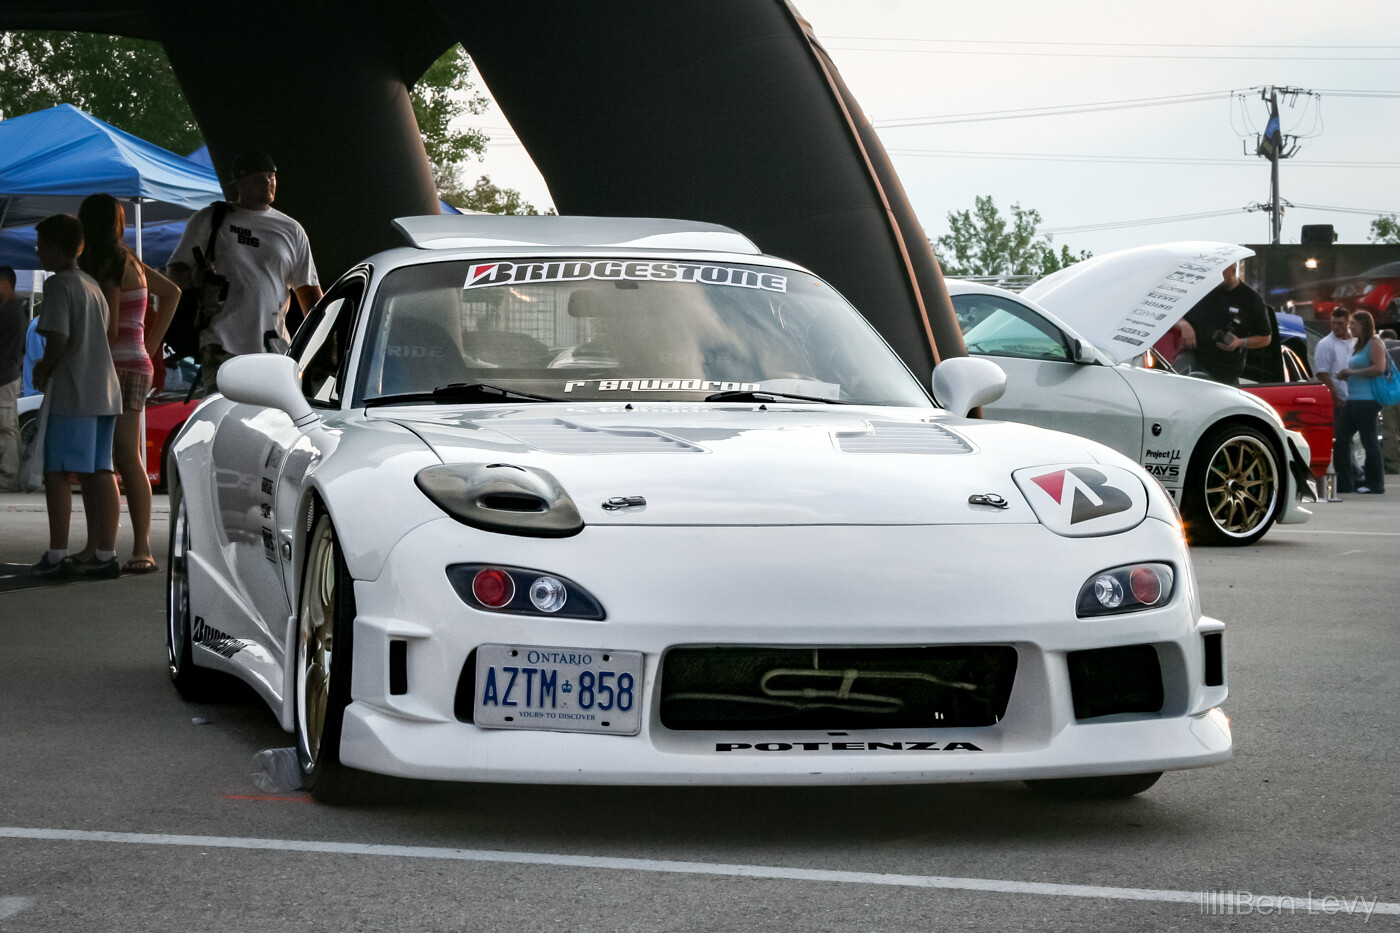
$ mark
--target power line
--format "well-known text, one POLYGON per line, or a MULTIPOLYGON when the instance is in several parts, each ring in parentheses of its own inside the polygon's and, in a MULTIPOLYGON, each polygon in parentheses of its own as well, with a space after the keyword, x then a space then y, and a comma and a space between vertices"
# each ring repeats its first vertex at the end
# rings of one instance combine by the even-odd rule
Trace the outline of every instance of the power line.
MULTIPOLYGON (((823 47, 829 51, 840 51, 952 55, 1034 57, 1130 59, 1233 61, 1261 61, 1278 62, 1286 57, 1278 54, 1266 55, 1203 55, 1181 54, 1150 54, 1128 51, 1117 53, 1034 51, 1009 50, 1005 51, 851 46, 833 45, 823 42, 823 47)), ((1309 56, 1288 54, 1286 61, 1391 62, 1400 62, 1400 56, 1309 56)))
POLYGON ((1181 95, 1096 102, 1082 104, 964 113, 905 119, 872 121, 874 128, 899 128, 1050 116, 1056 116, 1113 110, 1131 109, 1228 99, 1237 92, 1230 90, 1181 95))
POLYGON ((1055 234, 1069 234, 1150 225, 1174 223, 1228 216, 1248 212, 1248 208, 1235 208, 1237 209, 1222 210, 1130 220, 1093 224, 1043 228, 1043 232, 1055 234))
MULTIPOLYGON (((1257 163, 1239 159, 1113 155, 1038 153, 891 148, 886 150, 890 155, 1002 160, 1105 163, 1255 167, 1257 163)), ((1370 161, 1292 161, 1290 167, 1366 169, 1400 169, 1400 162, 1370 161)))
POLYGON ((1274 49, 1387 50, 1400 50, 1399 45, 1325 45, 1311 44, 1305 45, 1265 44, 1185 43, 1083 42, 1028 40, 966 39, 921 39, 905 37, 857 36, 827 36, 821 40, 854 41, 896 41, 979 45, 1031 45, 1084 47, 1207 48, 1274 49))
POLYGON ((1388 215, 1400 213, 1400 211, 1390 211, 1378 209, 1364 209, 1333 206, 1302 204, 1291 205, 1298 209, 1318 210, 1319 211, 1366 215, 1388 215))
MULTIPOLYGON (((1081 233, 1141 226, 1192 221, 1269 210, 1269 205, 1256 204, 1241 208, 1148 218, 1100 223, 1043 228, 1042 232, 1059 235, 1081 233)), ((1400 213, 1395 211, 1286 203, 1289 208, 1376 216, 1400 213)))
POLYGON ((1393 99, 1400 98, 1400 91, 1354 90, 1321 89, 1315 93, 1337 97, 1365 98, 1372 99, 1393 99))
MULTIPOLYGON (((871 121, 874 128, 899 128, 1049 116, 1073 115, 1082 113, 1141 108, 1224 99, 1259 90, 1259 87, 1243 90, 1216 91, 1177 95, 1041 107, 948 114, 924 117, 871 121)), ((1327 96, 1369 99, 1400 99, 1400 91, 1362 90, 1319 90, 1314 93, 1327 96)))

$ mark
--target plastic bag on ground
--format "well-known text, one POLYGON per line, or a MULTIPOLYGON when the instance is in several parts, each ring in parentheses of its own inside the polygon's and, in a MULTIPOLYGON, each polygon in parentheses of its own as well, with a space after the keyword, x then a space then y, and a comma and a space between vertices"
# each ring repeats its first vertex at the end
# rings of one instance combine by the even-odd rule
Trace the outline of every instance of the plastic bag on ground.
POLYGON ((276 748, 259 751, 254 757, 255 770, 253 774, 253 782, 259 789, 269 792, 284 792, 301 790, 303 781, 297 749, 293 748, 276 748))

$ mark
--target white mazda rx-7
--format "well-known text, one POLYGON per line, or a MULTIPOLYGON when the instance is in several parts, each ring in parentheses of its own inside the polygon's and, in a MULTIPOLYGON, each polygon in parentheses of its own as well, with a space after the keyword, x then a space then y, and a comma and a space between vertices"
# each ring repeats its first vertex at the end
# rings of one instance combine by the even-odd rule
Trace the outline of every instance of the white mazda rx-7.
POLYGON ((1128 458, 1093 440, 966 415, 1001 394, 1005 376, 988 360, 953 358, 938 364, 929 395, 854 308, 821 279, 723 227, 663 219, 456 216, 399 220, 409 245, 376 255, 341 278, 307 317, 288 354, 234 357, 170 449, 172 526, 167 605, 170 676, 184 695, 198 697, 228 673, 250 683, 296 740, 305 784, 319 800, 343 799, 363 790, 363 772, 440 780, 610 784, 835 784, 1023 780, 1051 792, 1116 796, 1144 791, 1164 771, 1221 763, 1231 756, 1223 624, 1203 615, 1180 517, 1162 486, 1128 458))

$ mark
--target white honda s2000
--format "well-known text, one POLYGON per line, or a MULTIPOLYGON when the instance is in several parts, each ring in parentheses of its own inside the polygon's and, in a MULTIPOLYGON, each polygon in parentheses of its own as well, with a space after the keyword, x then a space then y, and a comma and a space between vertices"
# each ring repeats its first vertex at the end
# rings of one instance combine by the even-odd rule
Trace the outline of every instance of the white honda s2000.
POLYGON ((934 403, 862 317, 824 282, 725 228, 677 221, 540 217, 431 217, 400 221, 411 246, 379 254, 338 281, 308 317, 287 356, 242 356, 223 365, 218 385, 173 443, 168 629, 171 677, 192 697, 222 671, 245 679, 296 737, 306 786, 322 800, 353 794, 360 771, 429 779, 608 784, 857 784, 1027 779, 1050 791, 1123 795, 1147 789, 1162 771, 1220 763, 1231 756, 1222 623, 1204 617, 1179 517, 1163 488, 1129 459, 1095 442, 1032 427, 964 417, 1001 393, 1003 373, 988 360, 950 359, 936 367, 934 403))

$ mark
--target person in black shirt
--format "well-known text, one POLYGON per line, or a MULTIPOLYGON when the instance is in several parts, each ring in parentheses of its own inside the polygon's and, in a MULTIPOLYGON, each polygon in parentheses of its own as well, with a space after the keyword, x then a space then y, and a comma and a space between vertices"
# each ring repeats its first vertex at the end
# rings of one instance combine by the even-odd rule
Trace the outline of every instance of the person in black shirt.
POLYGON ((16 274, 10 266, 0 266, 0 492, 19 491, 20 433, 18 423, 17 402, 21 389, 26 330, 29 320, 27 304, 15 296, 16 274))
POLYGON ((1181 335, 1182 352, 1178 356, 1175 367, 1180 371, 1200 370, 1216 381, 1236 386, 1244 366, 1246 350, 1267 347, 1272 338, 1264 302, 1257 292, 1239 279, 1239 264, 1235 263, 1223 269, 1223 282, 1193 307, 1174 327, 1181 335))

